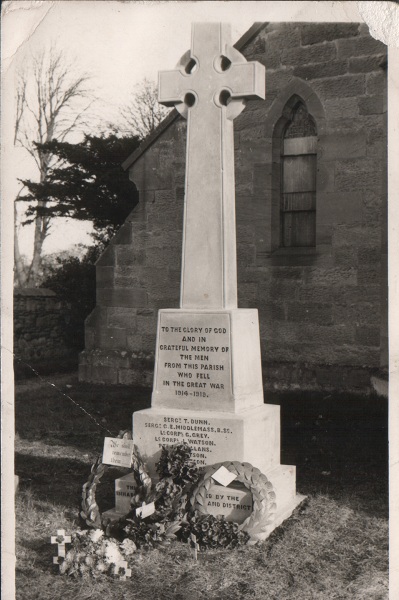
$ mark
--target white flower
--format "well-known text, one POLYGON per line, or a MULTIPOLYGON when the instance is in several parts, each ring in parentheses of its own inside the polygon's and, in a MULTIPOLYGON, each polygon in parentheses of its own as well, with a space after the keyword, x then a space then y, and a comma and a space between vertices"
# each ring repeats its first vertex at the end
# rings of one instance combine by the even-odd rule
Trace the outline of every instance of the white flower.
POLYGON ((130 539, 126 537, 120 545, 122 552, 127 555, 133 554, 136 551, 137 547, 135 543, 130 539))
POLYGON ((96 543, 103 537, 104 533, 101 529, 97 529, 95 530, 90 532, 89 536, 92 542, 96 543))
POLYGON ((115 542, 113 541, 107 541, 104 555, 105 561, 109 564, 116 564, 124 560, 115 542))

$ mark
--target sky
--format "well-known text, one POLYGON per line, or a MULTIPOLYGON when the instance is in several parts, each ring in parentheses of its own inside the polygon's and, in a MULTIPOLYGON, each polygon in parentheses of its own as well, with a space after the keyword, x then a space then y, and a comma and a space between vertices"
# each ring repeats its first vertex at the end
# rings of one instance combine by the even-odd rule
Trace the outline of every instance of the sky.
MULTIPOLYGON (((173 68, 183 53, 190 47, 191 23, 197 21, 220 21, 231 23, 232 43, 236 42, 255 21, 282 20, 358 20, 354 2, 243 2, 239 1, 219 2, 132 2, 87 0, 55 1, 33 1, 3 2, 2 36, 2 61, 4 100, 7 115, 3 120, 3 142, 7 147, 7 166, 2 186, 3 201, 11 204, 19 189, 18 178, 33 178, 38 174, 25 150, 12 148, 15 74, 19 64, 24 64, 32 52, 54 41, 71 56, 77 70, 90 74, 92 88, 97 100, 95 110, 102 119, 112 121, 118 106, 127 102, 136 85, 145 78, 156 81, 158 71, 173 68), (332 12, 325 13, 325 5, 332 7, 332 12)), ((53 223, 52 230, 45 242, 44 253, 58 252, 78 243, 90 243, 89 227, 84 223, 62 219, 53 223)), ((29 256, 32 249, 32 226, 19 229, 20 250, 29 256)))

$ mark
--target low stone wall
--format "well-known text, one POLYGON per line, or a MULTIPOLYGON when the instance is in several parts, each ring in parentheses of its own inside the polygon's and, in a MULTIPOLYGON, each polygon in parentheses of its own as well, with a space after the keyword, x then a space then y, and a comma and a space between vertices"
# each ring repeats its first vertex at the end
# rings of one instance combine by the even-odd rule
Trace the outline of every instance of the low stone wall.
POLYGON ((36 368, 40 366, 53 365, 58 370, 57 364, 61 362, 61 368, 64 360, 69 360, 75 353, 65 344, 65 326, 68 319, 69 305, 58 298, 54 292, 48 289, 32 288, 14 289, 14 352, 16 359, 16 371, 18 376, 23 370, 21 360, 36 368))

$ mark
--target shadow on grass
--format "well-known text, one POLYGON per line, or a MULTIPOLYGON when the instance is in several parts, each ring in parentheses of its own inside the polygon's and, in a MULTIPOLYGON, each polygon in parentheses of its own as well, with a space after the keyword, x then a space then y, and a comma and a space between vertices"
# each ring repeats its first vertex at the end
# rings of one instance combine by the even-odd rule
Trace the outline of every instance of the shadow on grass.
MULTIPOLYGON (((66 507, 73 518, 78 516, 80 511, 82 495, 82 486, 88 480, 91 470, 91 464, 72 459, 37 456, 16 453, 15 460, 15 470, 20 478, 19 491, 24 492, 29 491, 37 501, 45 502, 62 507, 66 507)), ((96 492, 96 499, 101 511, 113 508, 115 495, 114 490, 115 479, 126 474, 129 470, 109 468, 103 476, 96 492)), ((37 507, 40 511, 40 503, 37 507)))
POLYGON ((345 394, 323 395, 319 393, 296 394, 282 393, 268 396, 267 402, 281 405, 281 459, 284 464, 292 464, 297 466, 297 487, 299 492, 306 495, 323 494, 338 500, 350 497, 357 502, 360 510, 370 510, 376 515, 386 517, 388 513, 388 408, 386 400, 374 396, 366 397, 345 394))
MULTIPOLYGON (((327 495, 337 500, 350 498, 361 509, 383 517, 387 515, 388 470, 387 401, 376 397, 363 397, 347 394, 296 393, 270 392, 266 394, 266 402, 281 405, 281 463, 297 466, 297 490, 304 495, 327 495)), ((55 501, 72 506, 79 505, 82 484, 87 480, 90 469, 89 461, 69 460, 62 455, 63 447, 75 448, 74 457, 85 452, 91 455, 102 451, 104 436, 115 435, 122 429, 131 429, 133 411, 149 407, 151 402, 151 390, 129 386, 105 386, 79 383, 75 376, 60 379, 56 388, 48 384, 17 386, 16 407, 16 430, 24 446, 23 455, 17 455, 17 473, 32 485, 42 498, 46 495, 55 501), (33 447, 37 441, 47 448, 46 455, 38 456, 33 447), (64 395, 69 396, 95 418, 97 424, 64 395), (32 441, 32 453, 28 443, 32 441)))
POLYGON ((63 445, 74 447, 83 452, 102 452, 104 436, 117 436, 120 430, 132 429, 132 412, 151 406, 151 390, 129 386, 106 386, 79 383, 75 375, 68 378, 48 379, 44 384, 36 381, 17 386, 15 402, 15 410, 16 432, 21 439, 29 441, 43 441, 48 446, 63 445))

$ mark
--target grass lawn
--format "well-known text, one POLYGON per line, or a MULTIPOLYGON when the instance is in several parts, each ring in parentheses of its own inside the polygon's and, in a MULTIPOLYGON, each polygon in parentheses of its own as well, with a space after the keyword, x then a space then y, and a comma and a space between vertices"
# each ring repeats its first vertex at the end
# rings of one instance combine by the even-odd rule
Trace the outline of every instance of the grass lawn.
MULTIPOLYGON (((120 429, 131 429, 131 412, 150 406, 150 391, 131 387, 99 386, 78 383, 76 374, 47 377, 55 387, 34 379, 16 383, 16 472, 21 481, 16 497, 17 595, 18 600, 120 600, 124 599, 233 600, 248 598, 267 600, 331 600, 346 599, 375 600, 388 598, 388 557, 387 402, 380 398, 361 398, 348 395, 296 394, 282 393, 268 394, 267 402, 281 404, 282 424, 282 463, 297 465, 297 491, 307 496, 305 503, 262 544, 237 550, 200 552, 196 563, 186 545, 176 542, 166 549, 138 553, 131 562, 132 576, 128 581, 77 579, 60 576, 51 562, 57 548, 50 544, 50 537, 62 526, 68 533, 79 526, 78 515, 82 484, 87 480, 91 465, 102 448, 104 435, 117 434, 120 429), (95 417, 96 424, 64 394, 68 395, 95 417)), ((101 487, 97 496, 104 510, 113 505, 113 483, 110 478, 101 487)))

